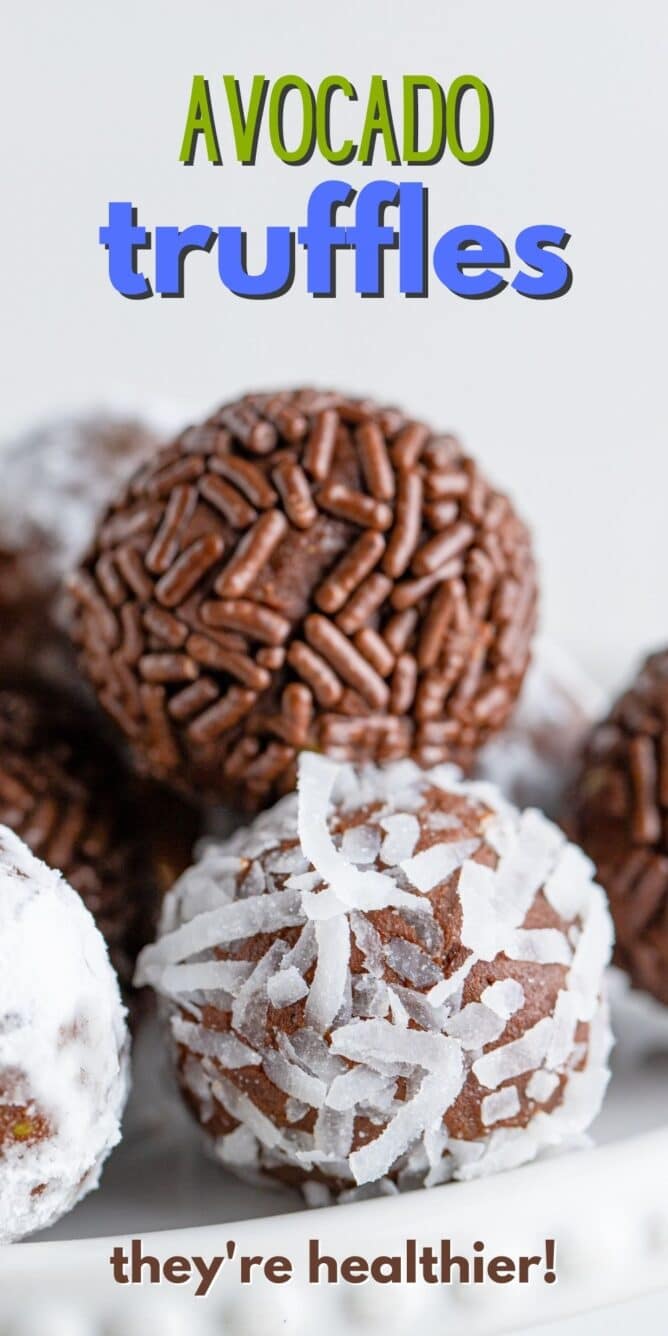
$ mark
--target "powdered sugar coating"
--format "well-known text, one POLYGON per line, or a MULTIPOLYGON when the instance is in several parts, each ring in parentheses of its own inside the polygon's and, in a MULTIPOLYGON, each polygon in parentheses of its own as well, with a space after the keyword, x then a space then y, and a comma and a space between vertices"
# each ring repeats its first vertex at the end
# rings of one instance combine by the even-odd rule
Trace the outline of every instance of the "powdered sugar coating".
POLYGON ((586 859, 575 858, 562 833, 535 809, 519 814, 489 784, 464 782, 450 766, 422 772, 411 761, 357 770, 307 752, 300 759, 299 790, 221 844, 211 844, 168 896, 159 941, 140 956, 138 983, 150 982, 166 998, 181 1083, 213 1141, 217 1156, 251 1176, 272 1174, 295 1181, 313 1177, 347 1198, 349 1189, 430 1186, 450 1178, 470 1178, 530 1160, 543 1148, 576 1140, 597 1114, 607 1082, 610 1038, 601 981, 613 940, 605 900, 586 859), (213 968, 215 962, 251 966, 242 983, 231 976, 224 996, 204 986, 196 991, 174 988, 175 969, 213 968), (182 1042, 185 1017, 202 1025, 208 1036, 206 1053, 194 1063, 195 1048, 182 1042), (225 1060, 231 1033, 256 1054, 244 1070, 225 1060), (543 891, 548 883, 571 912, 563 919, 543 891), (385 861, 392 847, 405 856, 394 866, 385 861), (240 1151, 239 1122, 250 1133, 240 1151), (361 850, 362 861, 354 865, 345 854, 361 850), (529 1087, 537 1070, 547 1075, 529 1087))
POLYGON ((0 617, 2 621, 0 656, 3 672, 24 674, 27 664, 30 670, 81 695, 88 693, 76 669, 76 656, 67 631, 70 615, 69 601, 62 584, 83 556, 92 539, 97 521, 115 491, 153 454, 160 440, 155 430, 133 416, 99 411, 75 416, 62 416, 1 443, 2 483, 0 490, 0 617))
POLYGON ((156 451, 158 438, 152 428, 135 420, 101 412, 56 419, 24 435, 2 447, 3 487, 0 496, 0 549, 34 562, 33 589, 47 588, 61 580, 80 561, 93 537, 95 523, 117 489, 156 451))
POLYGON ((120 1122, 128 1087, 128 1042, 125 1013, 103 939, 80 898, 58 873, 39 861, 10 830, 0 826, 0 1244, 51 1225, 97 1184, 105 1157, 120 1138, 120 1122))

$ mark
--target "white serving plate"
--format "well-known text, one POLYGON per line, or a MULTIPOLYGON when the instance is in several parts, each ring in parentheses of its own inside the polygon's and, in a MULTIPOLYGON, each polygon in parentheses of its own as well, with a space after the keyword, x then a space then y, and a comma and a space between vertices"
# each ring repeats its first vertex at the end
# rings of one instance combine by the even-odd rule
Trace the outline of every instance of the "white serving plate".
MULTIPOLYGON (((126 1117, 124 1140, 107 1165, 101 1188, 39 1240, 0 1249, 0 1336, 210 1336, 221 1331, 236 1336, 309 1335, 317 1322, 323 1336, 394 1336, 414 1328, 474 1336, 510 1331, 668 1288, 668 1010, 629 989, 622 975, 612 970, 610 984, 616 1044, 611 1085, 589 1149, 554 1156, 496 1177, 310 1212, 296 1193, 253 1187, 240 1182, 204 1155, 200 1136, 177 1096, 156 1021, 145 1023, 136 1042, 134 1087, 126 1117), (333 1256, 397 1254, 408 1237, 433 1247, 444 1237, 469 1256, 474 1240, 484 1241, 486 1255, 539 1253, 548 1237, 556 1240, 558 1284, 546 1285, 539 1274, 528 1285, 307 1285, 303 1265, 311 1236, 333 1256), (242 1289, 236 1272, 223 1270, 207 1299, 195 1298, 190 1286, 116 1286, 109 1263, 111 1248, 141 1236, 144 1250, 158 1257, 220 1254, 232 1238, 239 1253, 288 1256, 294 1263, 294 1280, 277 1287, 260 1280, 242 1289)), ((558 699, 545 690, 552 680, 581 706, 582 726, 605 708, 602 695, 567 657, 540 641, 533 687, 520 706, 521 728, 528 732, 542 719, 565 724, 558 699)), ((520 746, 522 768, 534 764, 536 753, 520 746)), ((557 775, 541 774, 549 798, 557 775)), ((496 778, 512 785, 513 770, 496 778)))
POLYGON ((174 1092, 154 1023, 146 1026, 137 1043, 137 1081, 128 1113, 126 1138, 107 1167, 102 1188, 38 1241, 0 1249, 0 1333, 10 1336, 153 1336, 207 1336, 216 1330, 234 1333, 311 1332, 316 1321, 327 1336, 343 1333, 402 1332, 413 1326, 477 1336, 585 1310, 668 1286, 668 1011, 632 992, 614 971, 611 982, 616 1043, 611 1088, 594 1130, 595 1148, 552 1157, 494 1178, 316 1211, 306 1211, 296 1193, 245 1186, 203 1155, 199 1137, 174 1092), (319 1237, 322 1250, 337 1257, 399 1252, 407 1236, 432 1246, 446 1236, 464 1253, 480 1238, 488 1255, 540 1252, 547 1237, 556 1239, 558 1284, 546 1285, 540 1274, 528 1285, 307 1285, 302 1266, 310 1237, 319 1237), (116 1286, 108 1263, 111 1247, 129 1237, 142 1237, 144 1250, 156 1255, 218 1255, 233 1238, 239 1253, 288 1255, 295 1265, 294 1280, 278 1288, 261 1280, 241 1289, 236 1271, 223 1271, 206 1299, 194 1297, 189 1286, 116 1286))

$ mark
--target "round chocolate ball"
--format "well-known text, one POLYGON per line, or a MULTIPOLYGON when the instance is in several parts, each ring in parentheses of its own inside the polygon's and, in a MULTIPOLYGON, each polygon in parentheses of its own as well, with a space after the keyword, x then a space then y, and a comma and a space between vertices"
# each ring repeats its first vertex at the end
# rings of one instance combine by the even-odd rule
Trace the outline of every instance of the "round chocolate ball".
POLYGON ((668 1006, 668 649, 648 657, 634 683, 618 699, 607 718, 594 729, 586 745, 581 770, 573 793, 572 822, 575 834, 596 864, 599 878, 608 894, 616 931, 615 961, 629 974, 634 985, 652 994, 668 1006))
POLYGON ((307 1182, 312 1200, 323 1200, 323 1186, 337 1193, 436 1184, 451 1178, 469 1179, 530 1160, 544 1147, 567 1143, 596 1117, 608 1078, 609 1029, 602 985, 613 937, 607 906, 588 859, 537 810, 519 814, 490 785, 462 781, 452 766, 423 771, 410 761, 358 769, 305 752, 300 760, 299 789, 224 843, 210 843, 166 899, 159 940, 139 956, 137 981, 153 985, 165 1000, 180 1084, 220 1161, 253 1177, 272 1175, 292 1183, 307 1182))
POLYGON ((507 499, 492 488, 452 436, 439 435, 399 412, 323 391, 251 395, 216 411, 203 425, 189 429, 137 475, 100 524, 95 544, 71 586, 77 605, 75 631, 84 664, 102 703, 130 741, 140 768, 213 801, 230 801, 253 810, 294 786, 296 752, 308 747, 342 759, 388 761, 407 756, 426 766, 451 759, 467 767, 479 745, 505 722, 522 683, 535 621, 536 583, 528 533, 507 499))
POLYGON ((65 629, 66 615, 61 592, 62 579, 79 563, 93 537, 97 521, 114 494, 140 465, 159 448, 155 432, 136 420, 99 414, 58 419, 1 446, 2 484, 0 491, 0 612, 3 633, 0 642, 0 667, 20 670, 25 664, 54 680, 70 683, 76 678, 75 658, 65 629))
POLYGON ((115 748, 101 736, 95 715, 61 691, 35 684, 0 687, 0 823, 12 828, 47 865, 59 869, 84 900, 108 944, 114 965, 124 985, 130 985, 137 951, 152 936, 157 909, 157 889, 150 835, 143 830, 140 793, 115 748))
POLYGON ((81 900, 58 873, 37 859, 14 833, 0 825, 0 1245, 54 1223, 96 1185, 107 1154, 120 1139, 120 1123, 128 1087, 128 1036, 116 977, 110 965, 104 941, 81 900))

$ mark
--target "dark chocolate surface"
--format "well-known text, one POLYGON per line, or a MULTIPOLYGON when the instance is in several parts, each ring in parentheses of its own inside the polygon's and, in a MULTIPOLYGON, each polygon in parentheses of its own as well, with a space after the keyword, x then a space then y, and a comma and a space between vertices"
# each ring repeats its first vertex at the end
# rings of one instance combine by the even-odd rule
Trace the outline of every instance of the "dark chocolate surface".
POLYGON ((535 622, 536 582, 529 536, 507 499, 492 489, 455 440, 391 410, 323 391, 252 395, 218 410, 203 425, 191 428, 138 473, 104 517, 87 560, 71 584, 76 607, 74 632, 84 666, 104 706, 129 741, 140 769, 187 791, 254 810, 293 786, 297 751, 311 747, 342 759, 386 761, 409 755, 425 767, 449 759, 468 767, 480 743, 504 725, 522 683, 535 622))

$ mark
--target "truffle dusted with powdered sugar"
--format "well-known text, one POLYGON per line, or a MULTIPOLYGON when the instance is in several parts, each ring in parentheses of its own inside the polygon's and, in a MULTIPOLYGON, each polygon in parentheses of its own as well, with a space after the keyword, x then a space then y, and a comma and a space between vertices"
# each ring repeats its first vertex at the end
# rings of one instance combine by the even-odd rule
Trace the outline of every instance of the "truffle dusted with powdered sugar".
POLYGON ((39 861, 10 829, 0 826, 0 1244, 53 1224, 97 1184, 103 1163, 120 1136, 120 1122, 128 1087, 127 1030, 117 982, 103 940, 83 902, 58 873, 39 861))
POLYGON ((609 1032, 601 979, 612 947, 609 915, 587 859, 538 811, 516 812, 489 785, 462 782, 449 766, 423 772, 410 761, 359 770, 306 753, 300 758, 299 790, 223 843, 211 842, 166 899, 160 939, 140 956, 138 981, 152 984, 165 1000, 181 1086, 221 1161, 251 1176, 267 1174, 306 1185, 307 1195, 321 1201, 326 1187, 338 1194, 437 1184, 451 1177, 470 1178, 530 1160, 543 1148, 577 1139, 597 1114, 608 1078, 609 1032))
POLYGON ((61 587, 63 579, 83 556, 93 536, 96 523, 116 490, 158 449, 158 437, 151 428, 135 419, 101 413, 57 418, 2 444, 2 487, 0 491, 0 612, 3 634, 0 640, 0 668, 14 670, 29 667, 49 679, 69 685, 77 683, 76 665, 66 630, 67 614, 61 587))

